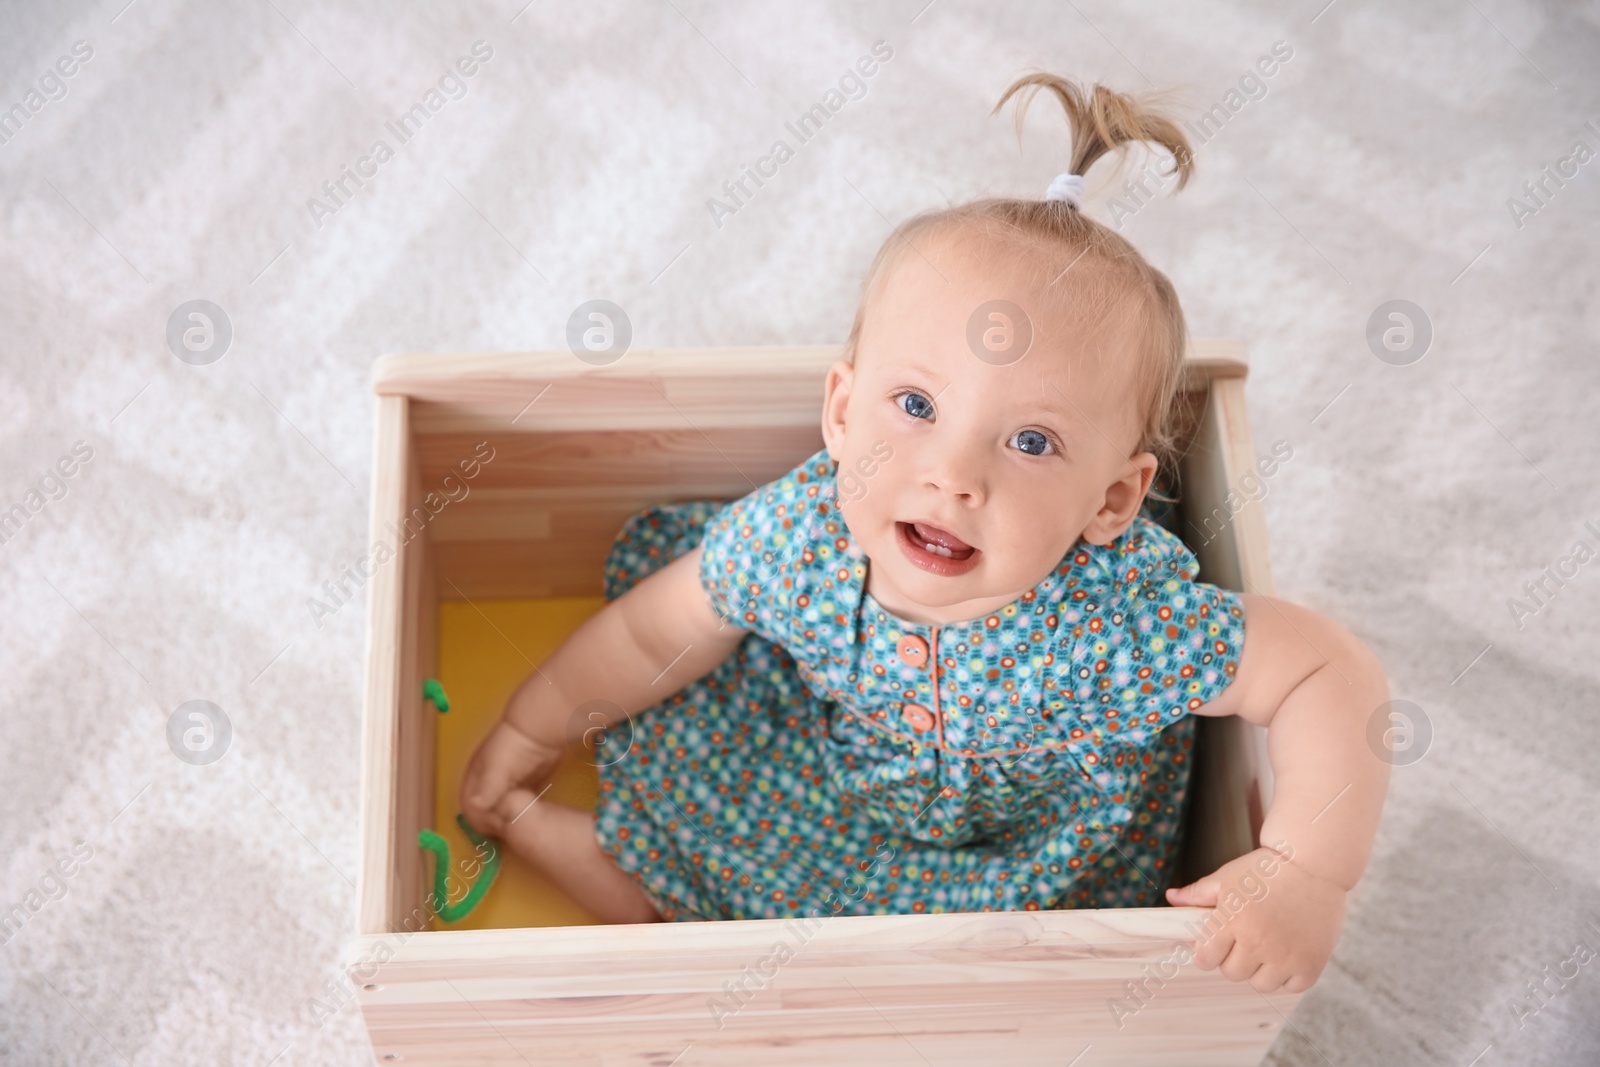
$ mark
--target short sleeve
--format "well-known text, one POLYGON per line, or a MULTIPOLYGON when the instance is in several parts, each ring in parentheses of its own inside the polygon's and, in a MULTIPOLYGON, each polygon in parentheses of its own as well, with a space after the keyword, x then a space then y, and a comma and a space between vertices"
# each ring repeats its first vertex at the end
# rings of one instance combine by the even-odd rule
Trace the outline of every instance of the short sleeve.
POLYGON ((1244 640, 1244 613, 1239 593, 1197 580, 1198 560, 1176 535, 1142 517, 1124 535, 1106 546, 1081 546, 1082 577, 1063 605, 1063 623, 1071 623, 1069 681, 1079 725, 1105 736, 1139 744, 1164 727, 1221 695, 1235 678, 1244 640))
POLYGON ((831 498, 832 461, 824 449, 783 476, 728 504, 708 521, 701 544, 700 579, 715 612, 732 623, 783 645, 789 645, 797 578, 803 564, 806 546, 812 541, 819 503, 831 498))

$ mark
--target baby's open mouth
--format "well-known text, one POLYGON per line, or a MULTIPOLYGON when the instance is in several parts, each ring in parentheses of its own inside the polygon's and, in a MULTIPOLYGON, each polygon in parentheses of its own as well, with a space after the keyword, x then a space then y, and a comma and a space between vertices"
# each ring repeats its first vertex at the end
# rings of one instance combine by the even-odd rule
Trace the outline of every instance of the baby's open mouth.
POLYGON ((960 560, 969 558, 975 549, 947 531, 921 523, 910 523, 901 525, 909 526, 916 541, 929 552, 946 558, 960 560))
POLYGON ((977 547, 968 544, 949 531, 924 522, 897 522, 895 526, 902 551, 911 561, 923 569, 939 576, 955 577, 966 573, 977 566, 982 553, 977 547))

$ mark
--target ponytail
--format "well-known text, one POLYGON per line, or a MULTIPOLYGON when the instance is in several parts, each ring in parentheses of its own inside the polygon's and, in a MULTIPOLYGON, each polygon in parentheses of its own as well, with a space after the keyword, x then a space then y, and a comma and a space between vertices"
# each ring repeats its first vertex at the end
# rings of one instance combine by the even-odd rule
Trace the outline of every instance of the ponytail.
POLYGON ((1072 82, 1056 75, 1040 72, 1024 76, 1011 83, 990 113, 995 114, 1014 96, 1019 96, 1015 119, 1019 140, 1026 110, 1040 89, 1049 89, 1063 105, 1071 130, 1071 156, 1069 173, 1083 175, 1100 157, 1134 143, 1151 143, 1165 149, 1174 157, 1178 190, 1183 189, 1194 170, 1193 153, 1180 127, 1148 100, 1123 94, 1096 83, 1089 92, 1072 82))

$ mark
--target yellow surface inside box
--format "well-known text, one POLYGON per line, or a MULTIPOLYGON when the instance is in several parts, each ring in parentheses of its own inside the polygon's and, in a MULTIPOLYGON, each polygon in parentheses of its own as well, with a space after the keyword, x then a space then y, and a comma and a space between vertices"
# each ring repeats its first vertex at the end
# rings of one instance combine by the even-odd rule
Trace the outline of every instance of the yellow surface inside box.
MULTIPOLYGON (((456 823, 462 774, 474 749, 498 718, 514 689, 578 626, 607 603, 602 597, 507 600, 445 601, 438 606, 438 679, 448 698, 450 711, 437 715, 436 778, 433 829, 447 840, 458 877, 461 857, 471 857, 473 848, 456 823)), ((496 842, 502 862, 497 881, 471 914, 452 924, 433 917, 432 928, 453 930, 598 924, 598 920, 547 880, 545 876, 496 842)), ((598 796, 598 777, 583 748, 574 745, 565 755, 543 799, 593 811, 598 796)), ((452 879, 452 895, 459 897, 458 883, 452 879)))

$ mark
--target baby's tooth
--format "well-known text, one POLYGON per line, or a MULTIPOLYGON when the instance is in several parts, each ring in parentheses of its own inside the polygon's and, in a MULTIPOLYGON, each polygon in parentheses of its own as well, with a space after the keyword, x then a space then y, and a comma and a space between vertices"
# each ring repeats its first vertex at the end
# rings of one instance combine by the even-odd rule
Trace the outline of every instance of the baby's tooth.
POLYGON ((931 553, 939 555, 949 559, 952 555, 952 551, 944 547, 931 543, 927 543, 925 547, 931 553))

